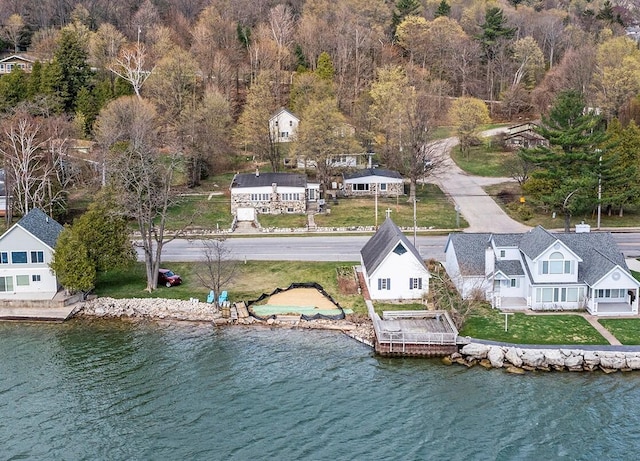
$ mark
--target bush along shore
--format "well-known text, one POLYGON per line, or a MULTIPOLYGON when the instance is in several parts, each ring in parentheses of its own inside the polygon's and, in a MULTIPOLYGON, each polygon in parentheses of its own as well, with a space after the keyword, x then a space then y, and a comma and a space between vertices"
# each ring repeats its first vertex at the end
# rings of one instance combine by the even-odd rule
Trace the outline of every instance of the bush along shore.
POLYGON ((118 318, 172 320, 202 322, 210 322, 216 325, 259 325, 289 328, 337 330, 345 332, 351 337, 366 344, 370 341, 373 335, 373 326, 365 319, 359 318, 355 321, 345 320, 326 320, 322 319, 307 321, 291 316, 284 316, 280 319, 276 317, 265 320, 261 320, 240 311, 237 319, 226 318, 221 310, 211 304, 200 302, 196 300, 190 301, 161 298, 138 298, 116 299, 105 296, 81 302, 72 315, 76 318, 118 318))
POLYGON ((455 353, 443 359, 443 363, 450 364, 456 363, 469 367, 478 364, 487 368, 502 368, 511 373, 522 374, 528 371, 590 371, 601 370, 606 373, 625 371, 640 370, 640 352, 606 351, 585 350, 570 348, 527 349, 526 347, 487 345, 476 343, 471 343, 463 346, 459 353, 455 353))

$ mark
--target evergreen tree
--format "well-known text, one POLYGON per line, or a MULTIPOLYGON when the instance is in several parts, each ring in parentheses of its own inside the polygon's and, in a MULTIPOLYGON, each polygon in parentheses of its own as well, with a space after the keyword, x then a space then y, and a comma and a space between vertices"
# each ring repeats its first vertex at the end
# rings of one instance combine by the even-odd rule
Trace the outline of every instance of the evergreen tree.
POLYGON ((27 83, 27 98, 32 99, 36 97, 41 91, 42 83, 42 73, 43 67, 40 61, 33 62, 31 73, 29 75, 27 83))
POLYGON ((419 15, 421 8, 421 4, 419 0, 397 0, 393 13, 392 17, 393 35, 395 35, 395 31, 397 27, 407 16, 414 15, 419 15))
POLYGON ((91 74, 89 66, 87 62, 88 54, 78 35, 74 30, 65 28, 61 32, 57 48, 54 53, 54 61, 58 63, 60 68, 60 97, 64 111, 71 113, 75 111, 75 103, 78 92, 88 83, 91 74))
POLYGON ((607 171, 603 171, 602 190, 602 205, 606 206, 607 212, 610 216, 615 207, 618 211, 618 216, 623 216, 625 206, 638 204, 640 200, 640 129, 633 120, 624 130, 618 119, 614 119, 609 125, 607 131, 608 137, 608 148, 604 151, 603 159, 608 165, 607 171))
POLYGON ((323 80, 332 81, 335 73, 334 67, 330 55, 326 52, 322 52, 318 58, 317 67, 315 72, 318 77, 323 80))
POLYGON ((603 147, 606 143, 607 136, 603 129, 603 124, 600 116, 585 111, 585 105, 582 95, 571 90, 559 94, 554 105, 547 116, 543 116, 538 132, 549 141, 550 147, 541 146, 531 149, 524 150, 521 154, 524 159, 534 164, 537 168, 525 184, 525 189, 540 205, 562 213, 565 219, 565 231, 569 231, 571 214, 592 208, 597 201, 597 188, 598 178, 605 179, 600 175, 610 169, 609 158, 603 157, 603 147))
POLYGON ((4 111, 15 107, 18 103, 27 99, 28 95, 28 77, 21 68, 15 66, 9 74, 4 75, 0 77, 0 111, 4 111))
POLYGON ((485 16, 485 22, 481 25, 482 33, 478 38, 482 46, 485 60, 489 61, 494 58, 496 47, 499 43, 501 39, 510 39, 514 36, 516 29, 507 27, 507 20, 504 15, 503 10, 497 7, 491 7, 487 9, 485 16))
POLYGON ((445 0, 441 0, 441 1, 438 7, 435 12, 435 18, 443 16, 449 17, 451 11, 451 7, 447 1, 445 0))
POLYGON ((51 269, 55 272, 59 282, 65 289, 72 293, 81 292, 87 293, 95 287, 97 277, 95 267, 88 256, 88 252, 86 247, 78 234, 70 226, 65 226, 64 230, 60 233, 56 244, 54 256, 50 265, 51 269))

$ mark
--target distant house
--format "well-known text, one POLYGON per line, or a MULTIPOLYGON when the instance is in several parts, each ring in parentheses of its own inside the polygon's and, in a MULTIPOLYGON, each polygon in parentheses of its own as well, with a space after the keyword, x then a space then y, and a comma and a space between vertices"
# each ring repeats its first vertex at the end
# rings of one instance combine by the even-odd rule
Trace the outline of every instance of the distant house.
MULTIPOLYGON (((327 159, 327 165, 336 168, 363 168, 366 164, 366 153, 355 153, 353 154, 344 154, 332 156, 327 159)), ((316 161, 299 157, 296 160, 296 167, 300 169, 307 168, 316 168, 316 161)))
POLYGON ((539 226, 524 234, 450 234, 445 249, 445 269, 464 298, 475 296, 491 300, 494 307, 509 308, 530 308, 534 310, 544 310, 585 309, 593 315, 637 315, 640 284, 630 273, 623 257, 610 233, 591 232, 569 233, 552 233, 539 226))
POLYGON ((404 192, 404 182, 402 176, 397 172, 385 169, 371 168, 368 168, 343 174, 343 180, 344 194, 347 196, 371 196, 377 194, 381 196, 389 196, 402 195, 404 192))
POLYGON ((538 125, 532 122, 528 122, 522 124, 516 125, 509 128, 505 134, 504 141, 506 146, 514 149, 525 148, 531 148, 541 146, 548 146, 549 142, 542 136, 536 132, 538 125))
POLYGON ((57 292, 59 287, 56 276, 48 266, 53 257, 55 245, 63 227, 39 209, 35 208, 30 211, 0 237, 0 299, 11 300, 45 300, 52 299, 57 292))
POLYGON ((253 221, 256 214, 306 213, 308 202, 316 202, 319 198, 319 184, 308 183, 306 175, 291 173, 261 173, 257 170, 255 174, 235 174, 230 186, 231 198, 231 213, 241 221, 253 221))
POLYGON ((394 300, 421 299, 428 293, 430 273, 419 253, 393 221, 388 217, 377 231, 361 250, 361 266, 366 285, 372 300, 394 300))
POLYGON ((300 119, 285 108, 282 108, 270 117, 269 122, 269 129, 272 134, 273 139, 277 142, 291 142, 296 134, 300 119))
POLYGON ((11 55, 0 60, 0 75, 5 74, 9 74, 15 67, 21 68, 24 72, 29 73, 32 71, 34 60, 22 55, 11 55))

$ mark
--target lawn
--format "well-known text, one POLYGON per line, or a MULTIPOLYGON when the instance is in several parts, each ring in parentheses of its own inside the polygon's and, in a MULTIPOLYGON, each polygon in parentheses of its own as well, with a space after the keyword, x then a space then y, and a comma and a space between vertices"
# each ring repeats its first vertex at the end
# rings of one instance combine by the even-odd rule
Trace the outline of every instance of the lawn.
POLYGON ((303 228, 307 226, 307 214, 282 214, 278 215, 258 214, 257 219, 261 226, 265 228, 271 228, 275 227, 280 228, 303 228))
MULTIPOLYGON (((245 264, 241 263, 240 272, 236 280, 226 288, 231 301, 255 299, 264 292, 268 293, 279 287, 286 287, 295 282, 317 282, 343 307, 354 309, 355 312, 366 313, 364 301, 360 295, 343 295, 339 293, 336 274, 336 267, 344 266, 344 262, 287 262, 249 261, 245 264)), ((171 263, 166 266, 182 276, 184 284, 170 288, 160 287, 151 294, 145 291, 146 282, 143 263, 138 263, 129 270, 102 274, 99 278, 95 293, 99 296, 108 296, 116 298, 147 297, 155 297, 179 299, 187 299, 194 297, 205 300, 209 290, 203 287, 196 275, 199 268, 199 263, 171 263)))
MULTIPOLYGON (((416 213, 418 227, 433 227, 439 229, 456 229, 456 213, 453 204, 436 185, 427 184, 425 185, 418 185, 416 193, 417 198, 416 213)), ((330 213, 315 215, 315 225, 322 227, 345 227, 372 226, 376 225, 375 212, 375 197, 365 198, 347 198, 339 199, 337 204, 329 202, 330 213)), ((391 209, 391 217, 399 227, 413 227, 413 204, 407 201, 407 196, 390 198, 378 198, 378 215, 377 224, 380 225, 385 220, 385 210, 391 209)), ((460 217, 460 227, 466 227, 469 225, 460 217)))
POLYGON ((600 319, 599 322, 619 340, 623 345, 640 345, 640 319, 600 319))
POLYGON ((374 302, 374 309, 376 313, 382 317, 382 311, 393 311, 416 310, 425 310, 426 306, 420 303, 394 303, 374 302))
POLYGON ((499 147, 494 138, 483 138, 481 145, 471 147, 468 157, 462 155, 459 145, 452 149, 451 155, 456 164, 464 171, 470 174, 485 177, 510 177, 509 162, 515 157, 516 153, 512 151, 506 151, 499 147))
MULTIPOLYGON (((557 214, 554 219, 552 213, 530 205, 525 194, 525 205, 520 204, 521 190, 517 183, 505 183, 484 187, 485 191, 494 198, 500 207, 512 218, 533 227, 539 225, 549 229, 564 229, 564 216, 557 214)), ((640 206, 626 208, 623 218, 614 213, 611 217, 603 209, 601 216, 601 228, 636 227, 640 221, 640 206)), ((592 229, 596 228, 597 220, 596 209, 586 212, 574 214, 571 219, 571 226, 583 222, 591 225, 592 229)))
POLYGON ((567 345, 600 345, 609 344, 582 316, 568 314, 546 315, 528 315, 517 313, 508 316, 508 331, 504 332, 505 316, 497 310, 489 308, 483 308, 475 315, 469 318, 460 332, 460 336, 469 336, 480 339, 487 339, 511 343, 526 344, 567 345))

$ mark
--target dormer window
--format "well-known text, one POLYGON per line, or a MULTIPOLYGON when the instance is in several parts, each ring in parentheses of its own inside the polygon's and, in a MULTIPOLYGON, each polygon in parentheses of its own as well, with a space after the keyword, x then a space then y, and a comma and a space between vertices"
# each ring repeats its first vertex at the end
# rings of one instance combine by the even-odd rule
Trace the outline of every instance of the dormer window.
POLYGON ((549 261, 542 261, 542 274, 568 274, 572 273, 571 260, 564 260, 564 255, 560 252, 553 252, 549 257, 549 261))

